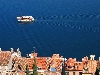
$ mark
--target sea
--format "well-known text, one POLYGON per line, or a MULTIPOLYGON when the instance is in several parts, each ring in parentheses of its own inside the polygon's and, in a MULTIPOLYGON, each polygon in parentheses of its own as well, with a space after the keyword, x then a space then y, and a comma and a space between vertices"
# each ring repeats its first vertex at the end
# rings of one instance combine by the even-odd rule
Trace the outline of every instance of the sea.
POLYGON ((14 48, 14 49, 16 52, 18 47, 19 48, 22 54, 22 56, 26 56, 26 54, 29 54, 35 51, 36 52, 37 52, 39 57, 50 57, 54 54, 58 54, 63 57, 68 59, 69 58, 75 58, 79 61, 81 61, 83 57, 87 56, 90 57, 90 55, 95 55, 95 59, 98 60, 100 55, 100 10, 100 0, 0 0, 0 48, 5 51, 10 51, 10 48, 14 48), (35 20, 34 21, 33 23, 29 24, 19 24, 17 21, 16 17, 21 16, 21 15, 28 16, 33 16, 35 20))

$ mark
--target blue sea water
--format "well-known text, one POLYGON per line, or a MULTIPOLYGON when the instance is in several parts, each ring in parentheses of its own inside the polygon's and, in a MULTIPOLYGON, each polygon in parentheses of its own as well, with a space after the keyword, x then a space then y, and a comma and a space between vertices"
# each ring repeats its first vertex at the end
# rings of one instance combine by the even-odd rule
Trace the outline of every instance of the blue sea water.
POLYGON ((98 59, 100 50, 100 0, 23 0, 0 0, 0 46, 2 49, 3 50, 10 50, 10 48, 14 48, 15 50, 19 47, 21 51, 23 56, 24 56, 29 53, 30 53, 34 50, 33 47, 37 47, 36 48, 39 56, 51 56, 56 53, 67 58, 71 57, 73 58, 77 58, 77 60, 81 60, 84 56, 89 56, 90 54, 94 54, 96 55, 96 59, 98 59), (30 15, 34 17, 35 19, 34 23, 30 24, 24 24, 26 25, 20 24, 18 24, 16 17, 21 15, 21 11, 22 13, 22 15, 30 15))

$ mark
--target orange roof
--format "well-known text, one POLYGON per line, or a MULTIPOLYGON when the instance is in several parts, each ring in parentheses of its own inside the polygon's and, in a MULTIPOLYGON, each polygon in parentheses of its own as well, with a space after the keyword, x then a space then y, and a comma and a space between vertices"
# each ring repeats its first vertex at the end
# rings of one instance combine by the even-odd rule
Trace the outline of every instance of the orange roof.
POLYGON ((64 63, 68 66, 74 66, 75 61, 76 63, 75 59, 70 58, 64 63))
POLYGON ((8 65, 9 61, 11 57, 11 53, 8 51, 1 51, 0 54, 0 65, 8 65))
MULTIPOLYGON (((42 70, 46 70, 46 66, 47 62, 46 64, 46 58, 44 58, 40 57, 42 58, 38 57, 36 59, 37 67, 41 67, 42 70)), ((32 60, 31 58, 29 62, 30 64, 29 63, 30 69, 32 69, 34 61, 33 57, 32 60)))
POLYGON ((66 67, 67 65, 66 70, 83 70, 83 62, 80 62, 76 61, 76 59, 69 58, 65 63, 66 67))
POLYGON ((15 62, 15 69, 18 70, 18 63, 24 71, 26 68, 26 64, 30 64, 27 62, 29 62, 29 58, 25 58, 21 57, 23 58, 14 57, 13 59, 15 62))
POLYGON ((61 70, 62 62, 62 58, 56 58, 55 57, 51 58, 47 63, 47 66, 50 66, 51 69, 53 67, 56 68, 57 71, 60 71, 61 70))
MULTIPOLYGON (((20 64, 22 66, 23 70, 25 70, 26 66, 27 63, 29 65, 29 69, 31 70, 33 66, 34 60, 33 58, 23 58, 23 57, 22 58, 15 57, 13 60, 15 60, 16 61, 16 67, 17 67, 18 64, 20 64)), ((41 69, 46 70, 46 58, 39 58, 38 57, 36 58, 37 66, 42 68, 41 69)), ((17 69, 17 68, 16 68, 17 69)))

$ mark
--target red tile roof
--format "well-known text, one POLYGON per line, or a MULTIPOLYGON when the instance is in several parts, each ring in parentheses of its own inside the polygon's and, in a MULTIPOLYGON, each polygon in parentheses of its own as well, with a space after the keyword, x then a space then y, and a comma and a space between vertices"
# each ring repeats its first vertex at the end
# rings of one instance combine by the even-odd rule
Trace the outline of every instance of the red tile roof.
POLYGON ((72 59, 73 58, 69 58, 65 63, 67 67, 66 66, 66 70, 83 70, 83 63, 81 62, 76 61, 76 58, 72 59))
POLYGON ((8 51, 1 51, 0 54, 0 65, 6 65, 4 66, 8 65, 9 61, 11 57, 11 53, 8 51))

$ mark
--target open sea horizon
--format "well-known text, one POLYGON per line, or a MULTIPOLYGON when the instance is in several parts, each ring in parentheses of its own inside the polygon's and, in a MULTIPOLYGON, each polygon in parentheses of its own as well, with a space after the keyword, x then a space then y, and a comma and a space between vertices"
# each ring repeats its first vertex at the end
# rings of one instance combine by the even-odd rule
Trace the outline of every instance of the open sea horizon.
POLYGON ((100 0, 75 0, 77 1, 69 0, 23 0, 1 0, 0 3, 0 48, 3 50, 10 50, 10 48, 14 48, 15 52, 18 47, 22 53, 22 56, 25 56, 33 51, 34 51, 34 46, 36 49, 37 54, 38 52, 38 56, 44 57, 52 56, 52 54, 60 54, 60 56, 62 56, 66 58, 75 58, 78 60, 82 60, 83 57, 86 56, 90 57, 91 54, 96 55, 95 59, 99 59, 100 53, 100 8, 100 0), (35 20, 34 21, 32 24, 19 24, 16 17, 21 16, 21 14, 27 16, 33 16, 35 20))

